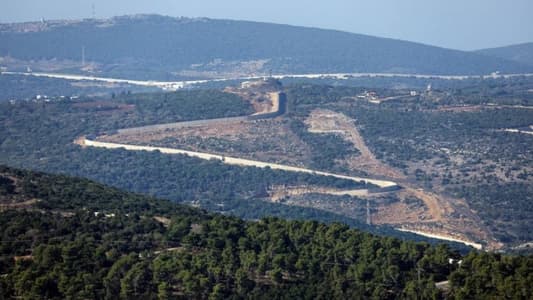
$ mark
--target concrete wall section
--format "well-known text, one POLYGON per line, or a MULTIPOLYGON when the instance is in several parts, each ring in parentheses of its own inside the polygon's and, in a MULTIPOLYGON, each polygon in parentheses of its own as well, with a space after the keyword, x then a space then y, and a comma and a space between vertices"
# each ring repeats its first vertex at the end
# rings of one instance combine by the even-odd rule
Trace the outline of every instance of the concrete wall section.
POLYGON ((238 158, 206 153, 190 151, 178 149, 162 147, 143 146, 123 144, 103 142, 96 141, 85 138, 84 143, 85 146, 97 147, 111 149, 118 149, 122 148, 126 150, 141 151, 158 151, 167 154, 182 154, 206 160, 214 159, 221 160, 223 163, 231 165, 248 166, 263 168, 268 168, 293 172, 298 172, 324 176, 329 176, 342 179, 351 180, 357 182, 364 182, 378 186, 381 188, 388 188, 398 186, 395 182, 383 180, 371 179, 359 177, 348 176, 297 167, 290 166, 238 158))

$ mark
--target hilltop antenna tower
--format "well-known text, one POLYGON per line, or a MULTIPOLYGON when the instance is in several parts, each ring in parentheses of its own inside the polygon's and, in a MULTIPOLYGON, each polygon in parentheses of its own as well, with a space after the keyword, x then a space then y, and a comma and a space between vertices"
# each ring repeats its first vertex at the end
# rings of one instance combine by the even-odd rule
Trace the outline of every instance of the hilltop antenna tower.
POLYGON ((91 7, 92 9, 92 18, 94 19, 96 18, 96 14, 95 5, 93 2, 91 7))

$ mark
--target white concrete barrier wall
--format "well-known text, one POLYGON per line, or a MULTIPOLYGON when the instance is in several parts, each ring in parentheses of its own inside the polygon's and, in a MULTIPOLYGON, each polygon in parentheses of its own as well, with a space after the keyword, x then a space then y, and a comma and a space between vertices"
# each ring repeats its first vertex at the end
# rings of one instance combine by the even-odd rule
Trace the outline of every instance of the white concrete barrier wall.
POLYGON ((397 186, 395 182, 390 181, 373 179, 358 177, 348 176, 302 168, 252 160, 238 158, 225 156, 214 154, 198 152, 172 148, 160 147, 144 146, 124 144, 104 142, 95 141, 85 138, 84 141, 84 145, 94 147, 113 149, 118 149, 122 148, 126 150, 139 151, 158 151, 167 154, 182 154, 207 160, 216 159, 221 161, 226 164, 244 166, 252 166, 262 168, 268 167, 272 169, 294 172, 306 173, 325 176, 329 176, 341 179, 351 180, 357 182, 366 182, 383 188, 397 186))

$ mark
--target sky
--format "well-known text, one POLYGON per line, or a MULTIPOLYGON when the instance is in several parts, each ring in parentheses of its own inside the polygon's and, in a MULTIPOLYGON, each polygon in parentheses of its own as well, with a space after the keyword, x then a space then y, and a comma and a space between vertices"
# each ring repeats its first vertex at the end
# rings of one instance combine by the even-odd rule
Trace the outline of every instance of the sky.
POLYGON ((153 13, 171 16, 202 17, 258 21, 324 28, 412 41, 449 48, 464 50, 471 50, 494 47, 533 41, 533 0, 330 0, 326 1, 316 0, 267 0, 263 1, 243 0, 154 0, 147 1, 131 0, 0 0, 0 23, 30 21, 45 19, 76 19, 93 17, 104 18, 120 15, 144 13, 153 13))

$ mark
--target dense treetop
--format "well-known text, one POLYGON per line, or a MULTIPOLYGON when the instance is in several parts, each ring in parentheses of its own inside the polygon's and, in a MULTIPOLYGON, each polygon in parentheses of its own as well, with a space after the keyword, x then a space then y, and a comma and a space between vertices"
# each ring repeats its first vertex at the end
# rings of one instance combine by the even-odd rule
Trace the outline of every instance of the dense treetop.
POLYGON ((164 201, 119 191, 84 179, 48 175, 0 167, 0 224, 3 229, 0 247, 0 297, 43 298, 52 299, 75 298, 110 299, 241 298, 310 298, 437 299, 447 296, 452 299, 479 298, 500 298, 529 299, 533 292, 530 285, 533 275, 533 261, 532 257, 510 256, 473 252, 464 257, 444 246, 435 246, 370 235, 338 223, 327 225, 312 221, 285 221, 273 217, 249 223, 232 217, 213 214, 164 201), (444 292, 436 288, 435 283, 447 279, 451 282, 444 292))

